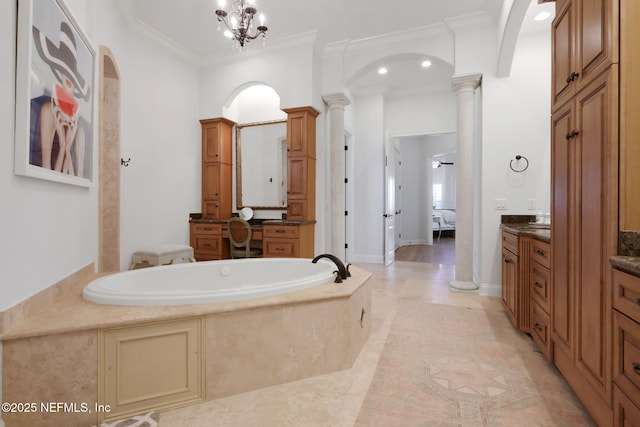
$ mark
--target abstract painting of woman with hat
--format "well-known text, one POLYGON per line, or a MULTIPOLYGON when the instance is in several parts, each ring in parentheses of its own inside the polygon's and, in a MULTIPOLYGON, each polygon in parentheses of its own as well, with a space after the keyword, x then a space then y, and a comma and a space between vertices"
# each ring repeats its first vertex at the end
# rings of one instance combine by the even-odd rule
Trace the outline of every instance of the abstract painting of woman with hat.
POLYGON ((52 0, 36 0, 39 7, 34 7, 34 22, 32 28, 33 47, 32 52, 31 89, 30 144, 29 164, 66 174, 86 178, 91 176, 91 134, 92 94, 89 82, 93 77, 93 62, 90 52, 80 52, 80 48, 87 48, 81 43, 77 43, 77 38, 72 27, 63 14, 48 13, 40 7, 45 7, 52 0), (37 12, 43 16, 36 20, 37 12), (82 64, 78 58, 85 58, 82 64))

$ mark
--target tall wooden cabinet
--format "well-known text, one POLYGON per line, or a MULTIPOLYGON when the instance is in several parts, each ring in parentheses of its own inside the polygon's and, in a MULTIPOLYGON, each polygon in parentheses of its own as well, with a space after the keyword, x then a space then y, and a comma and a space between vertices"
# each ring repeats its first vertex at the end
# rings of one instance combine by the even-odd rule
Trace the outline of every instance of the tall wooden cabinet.
POLYGON ((552 130, 552 263, 553 287, 550 305, 552 352, 554 362, 599 425, 610 425, 612 420, 611 351, 611 290, 612 270, 608 259, 617 253, 618 217, 618 0, 600 0, 584 1, 564 0, 556 3, 557 13, 553 25, 552 130))
POLYGON ((552 51, 552 108, 554 109, 569 100, 582 88, 608 68, 610 64, 618 62, 618 0, 557 0, 556 5, 556 17, 552 25, 553 46, 552 51))
POLYGON ((234 122, 224 118, 200 120, 202 127, 202 213, 204 218, 211 219, 226 219, 231 217, 232 207, 232 133, 234 122))
POLYGON ((312 107, 300 107, 298 108, 282 109, 288 114, 287 129, 287 154, 288 158, 287 181, 288 185, 287 192, 287 219, 291 221, 315 220, 316 178, 316 118, 319 113, 312 107))

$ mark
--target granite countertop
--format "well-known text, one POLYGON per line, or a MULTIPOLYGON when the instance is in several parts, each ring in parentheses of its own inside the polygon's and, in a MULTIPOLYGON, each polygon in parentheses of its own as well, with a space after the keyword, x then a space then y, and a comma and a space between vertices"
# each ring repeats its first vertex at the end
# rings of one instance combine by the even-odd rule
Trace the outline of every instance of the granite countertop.
MULTIPOLYGON (((300 221, 281 219, 252 219, 248 221, 252 225, 263 225, 267 224, 272 225, 278 225, 289 226, 309 224, 314 224, 317 222, 314 220, 306 220, 300 221)), ((197 215, 191 215, 189 221, 191 223, 219 224, 226 224, 228 220, 226 219, 219 219, 203 218, 197 215)))
POLYGON ((625 271, 635 276, 640 276, 640 257, 622 256, 612 256, 609 260, 612 265, 617 268, 625 271))
POLYGON ((610 258, 609 260, 612 265, 617 268, 625 271, 633 275, 640 277, 640 231, 632 230, 622 230, 619 234, 619 254, 610 258))
POLYGON ((532 237, 543 242, 550 243, 551 239, 550 225, 531 225, 527 223, 504 223, 500 225, 501 230, 514 234, 518 236, 525 236, 532 237))

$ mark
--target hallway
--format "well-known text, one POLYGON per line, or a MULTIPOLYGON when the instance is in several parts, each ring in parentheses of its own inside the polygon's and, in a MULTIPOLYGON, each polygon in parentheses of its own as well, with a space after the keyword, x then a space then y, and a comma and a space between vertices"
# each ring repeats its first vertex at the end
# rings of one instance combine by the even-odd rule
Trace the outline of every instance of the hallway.
MULTIPOLYGON (((359 267, 372 271, 372 300, 373 320, 371 336, 351 369, 237 395, 188 407, 160 413, 160 426, 182 427, 237 426, 312 427, 391 426, 419 425, 464 426, 531 425, 535 416, 535 425, 589 426, 594 424, 554 367, 544 360, 529 337, 514 330, 503 312, 499 299, 449 291, 448 284, 454 273, 454 265, 398 261, 386 268, 380 264, 359 264, 359 267), (499 363, 523 363, 524 379, 510 379, 509 384, 525 389, 525 398, 517 399, 512 395, 509 404, 496 400, 500 407, 496 411, 477 418, 468 418, 469 405, 473 406, 473 398, 457 406, 462 412, 453 410, 437 412, 429 395, 417 394, 408 389, 396 397, 389 389, 385 404, 380 404, 377 384, 385 380, 382 365, 389 342, 404 336, 397 319, 401 313, 407 321, 418 305, 447 313, 464 308, 477 319, 490 318, 490 333, 496 335, 491 345, 481 344, 503 356, 495 359, 493 369, 502 370, 499 363), (443 417, 436 423, 423 418, 421 422, 408 424, 397 417, 394 425, 384 418, 392 415, 385 407, 401 409, 408 418, 419 416, 425 409, 443 417), (412 410, 402 406, 406 399, 417 399, 421 405, 412 410)), ((433 340, 434 346, 446 338, 447 333, 419 323, 424 333, 413 334, 405 341, 410 346, 421 340, 433 340)), ((470 346, 463 333, 454 344, 460 356, 469 355, 462 351, 470 346)), ((461 365, 454 373, 457 378, 473 378, 474 371, 461 365)), ((468 331, 476 320, 456 320, 456 328, 468 331)), ((385 368, 399 370, 393 377, 405 375, 402 364, 385 368)), ((422 356, 417 345, 413 355, 422 356)), ((443 396, 432 395, 434 399, 443 400, 443 396)), ((451 402, 457 400, 444 395, 451 402)))
POLYGON ((451 265, 455 265, 455 237, 449 236, 443 234, 440 239, 434 238, 433 245, 410 245, 402 246, 396 249, 395 256, 395 261, 403 261, 451 265))

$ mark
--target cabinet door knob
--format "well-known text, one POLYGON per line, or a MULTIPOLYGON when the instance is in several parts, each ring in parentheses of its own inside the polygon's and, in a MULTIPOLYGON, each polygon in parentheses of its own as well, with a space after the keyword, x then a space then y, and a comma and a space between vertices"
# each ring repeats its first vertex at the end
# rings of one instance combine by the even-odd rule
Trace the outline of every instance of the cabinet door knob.
POLYGON ((535 286, 542 289, 544 287, 542 283, 541 285, 541 283, 536 281, 535 284, 535 286))
POLYGON ((573 81, 577 78, 578 78, 580 74, 577 72, 573 72, 570 74, 571 75, 567 77, 566 82, 569 83, 573 81))
POLYGON ((579 132, 574 130, 570 131, 572 132, 567 133, 565 137, 567 141, 579 135, 579 132))
POLYGON ((543 327, 539 323, 535 323, 534 328, 539 331, 543 331, 543 327))
POLYGON ((509 259, 505 259, 504 262, 507 264, 511 262, 509 259))
POLYGON ((635 373, 640 375, 640 363, 636 362, 633 362, 632 365, 632 367, 635 373))

